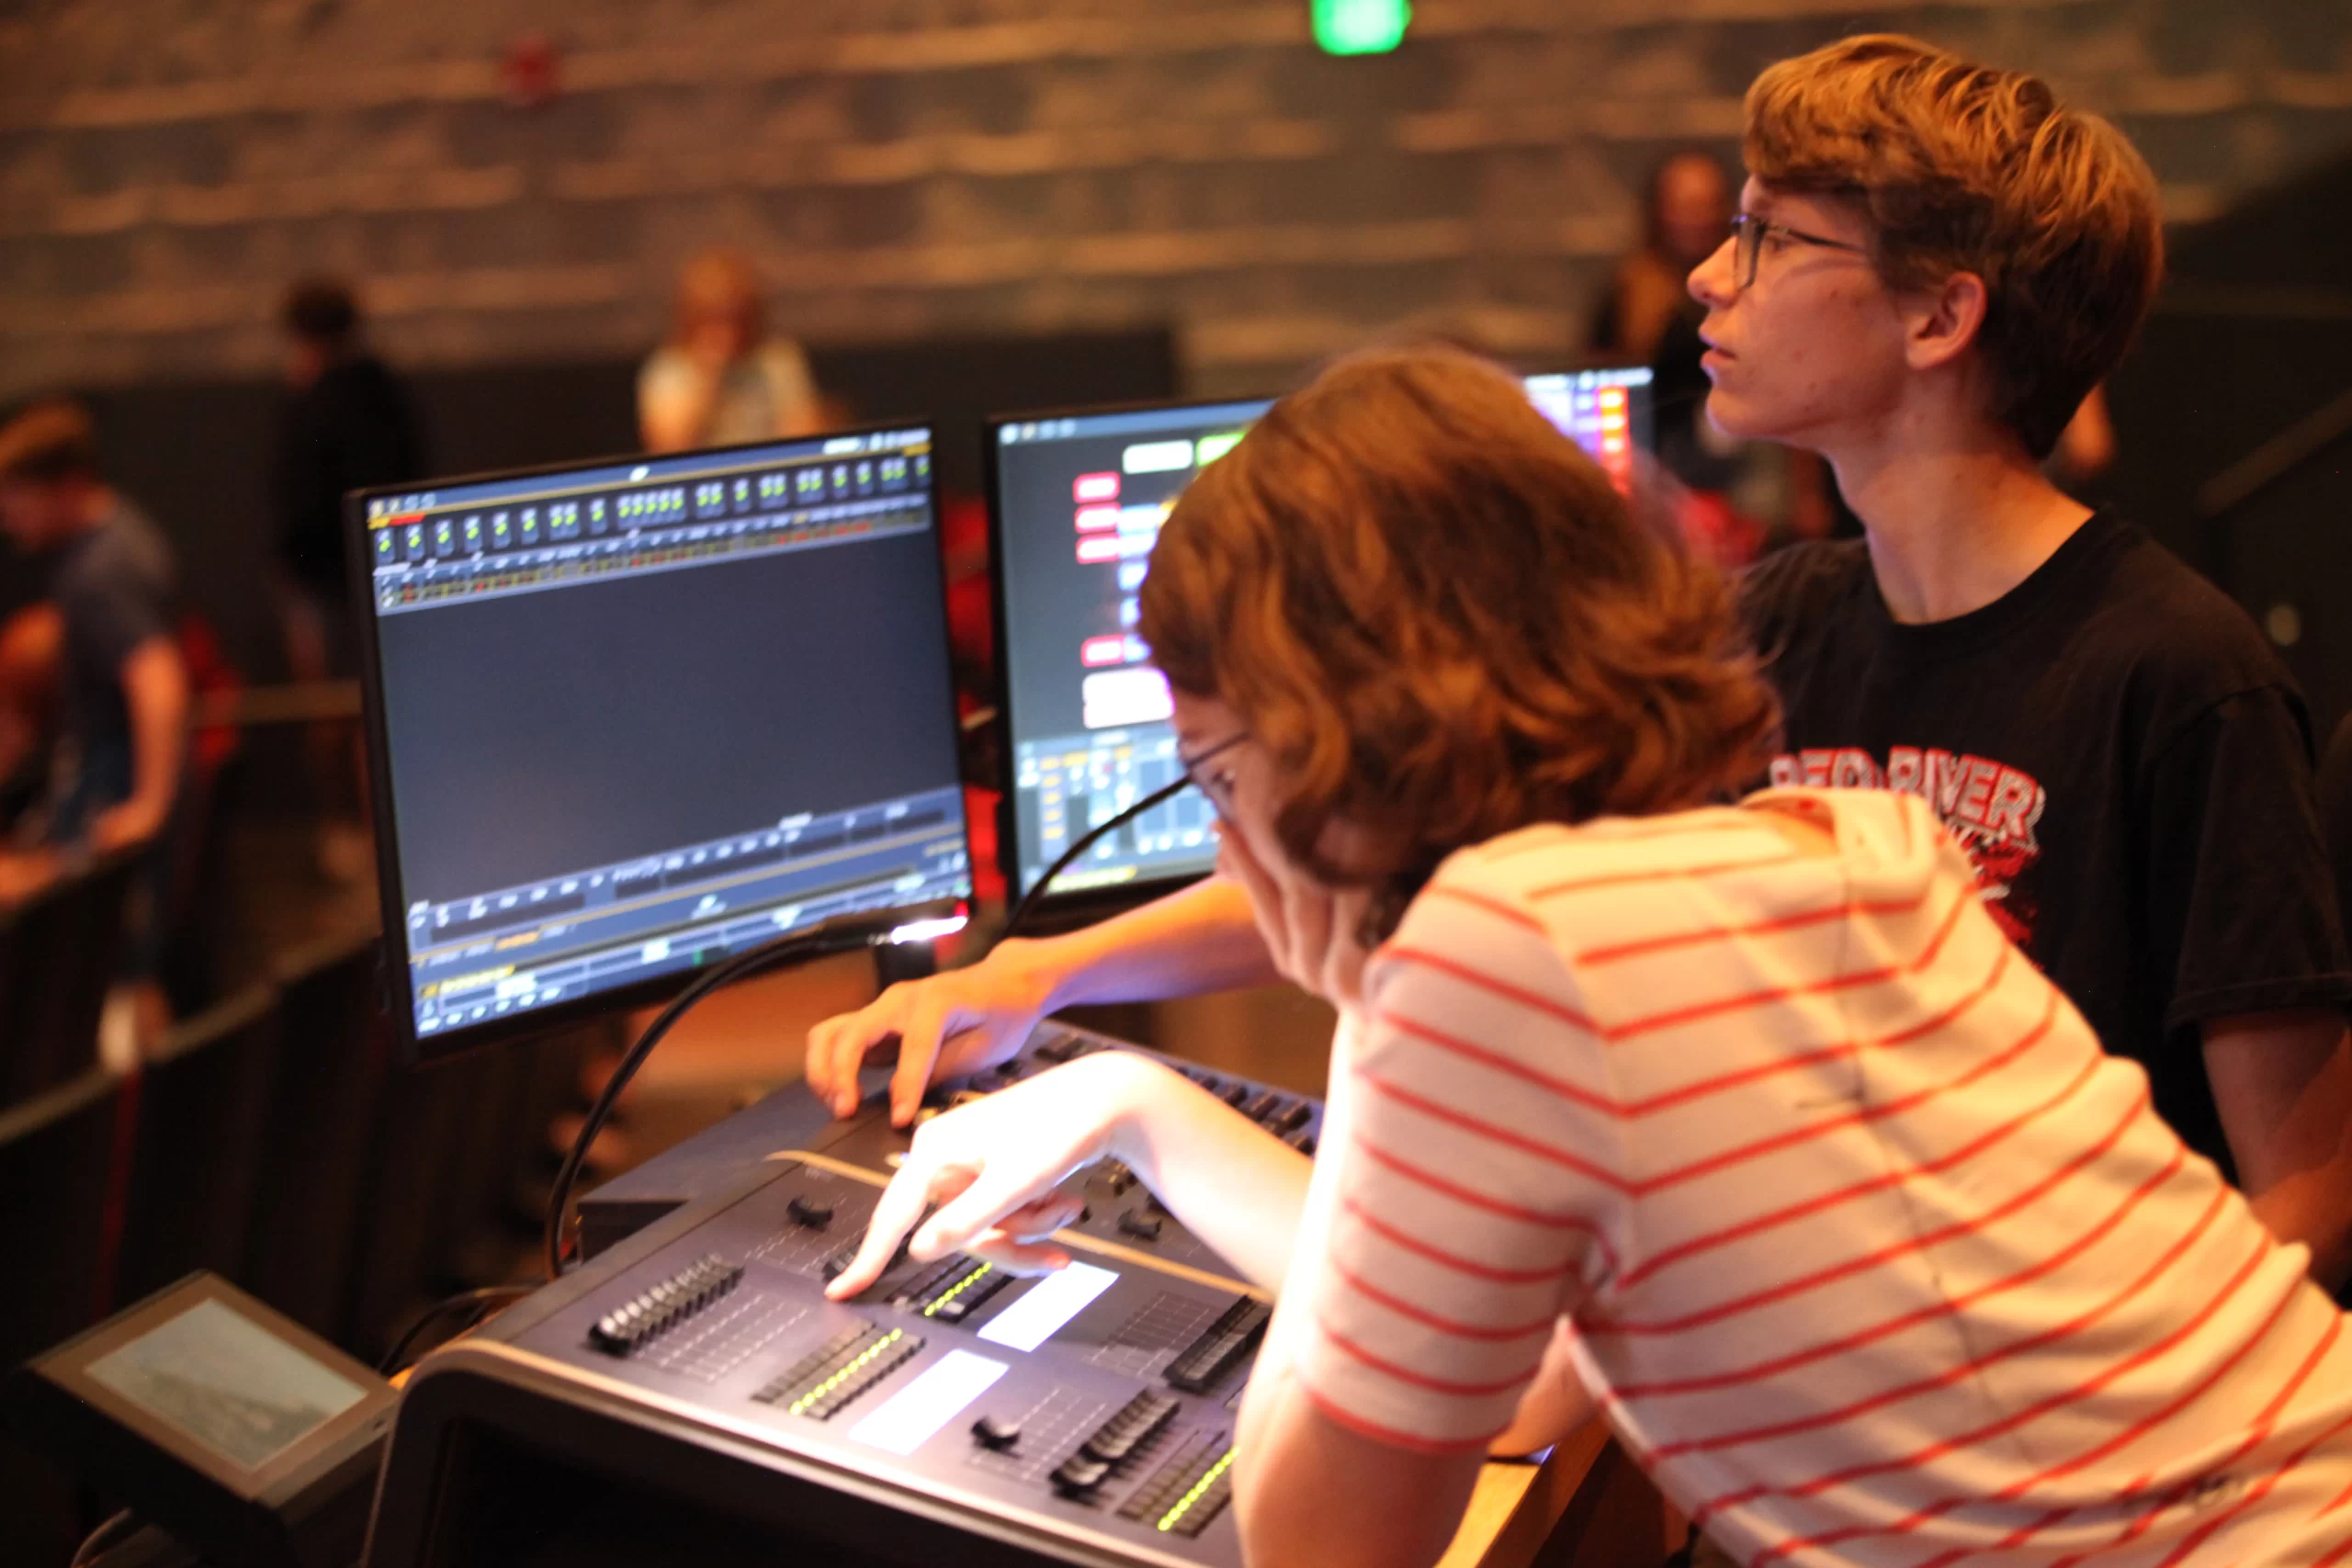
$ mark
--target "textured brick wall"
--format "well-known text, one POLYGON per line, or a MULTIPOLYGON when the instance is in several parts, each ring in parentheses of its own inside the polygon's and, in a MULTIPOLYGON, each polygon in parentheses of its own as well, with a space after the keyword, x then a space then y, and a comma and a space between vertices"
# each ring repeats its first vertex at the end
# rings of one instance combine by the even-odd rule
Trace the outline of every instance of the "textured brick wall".
POLYGON ((1572 351, 1609 258, 1633 236, 1633 189, 1663 148, 1693 137, 1731 148, 1741 90, 1760 63, 1858 27, 1898 27, 2049 74, 2079 101, 2119 118, 2154 161, 2177 219, 2208 215, 2241 191, 2352 143, 2352 28, 2344 0, 1967 0, 1864 9, 1816 0, 1422 0, 1406 49, 1378 60, 1329 61, 1307 44, 1305 0, 20 0, 0 7, 0 389, 254 370, 272 362, 271 307, 290 274, 327 266, 365 278, 381 337, 400 357, 447 363, 629 350, 658 334, 673 266, 695 246, 732 241, 760 257, 780 325, 812 340, 1173 321, 1203 389, 1256 386, 1379 328, 1408 321, 1466 331, 1522 355, 1572 351), (506 102, 498 61, 513 38, 537 27, 559 43, 562 93, 537 109, 506 102))

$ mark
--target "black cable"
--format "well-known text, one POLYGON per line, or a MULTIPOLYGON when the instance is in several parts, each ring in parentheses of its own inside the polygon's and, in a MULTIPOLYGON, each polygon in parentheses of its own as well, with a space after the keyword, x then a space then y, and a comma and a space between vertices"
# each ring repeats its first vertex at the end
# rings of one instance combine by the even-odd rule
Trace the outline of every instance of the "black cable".
POLYGON ((1177 780, 1147 795, 1088 832, 1061 855, 1030 887, 1014 905, 997 941, 1001 942, 1015 934, 1027 916, 1058 876, 1102 838, 1148 810, 1170 799, 1191 784, 1190 776, 1180 776, 1177 780))
POLYGON ((517 1283, 485 1287, 466 1291, 428 1307, 403 1331, 379 1364, 379 1371, 388 1377, 401 1369, 405 1353, 429 1326, 456 1310, 469 1308, 475 1309, 457 1332, 464 1332, 481 1320, 485 1308, 526 1296, 537 1289, 537 1285, 517 1283))
POLYGON ((590 1108, 558 1175, 548 1199, 544 1233, 545 1265, 549 1281, 561 1278, 563 1251, 571 1224, 571 1193, 594 1140, 609 1118, 618 1097, 659 1042, 684 1013, 711 992, 730 982, 775 966, 886 943, 890 932, 907 922, 902 912, 838 918, 805 932, 784 936, 718 964, 689 986, 651 1022, 628 1049, 590 1108))

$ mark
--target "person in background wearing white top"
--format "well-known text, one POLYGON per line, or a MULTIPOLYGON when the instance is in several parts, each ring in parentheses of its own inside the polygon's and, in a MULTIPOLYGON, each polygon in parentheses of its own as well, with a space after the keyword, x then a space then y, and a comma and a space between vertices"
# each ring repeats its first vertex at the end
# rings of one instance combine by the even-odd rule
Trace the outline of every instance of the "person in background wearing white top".
POLYGON ((638 397, 641 440, 648 451, 658 453, 806 434, 823 427, 821 403, 804 354, 797 343, 765 333, 757 275, 745 256, 719 249, 695 256, 680 273, 672 336, 647 359, 639 374, 638 397))
POLYGON ((1220 862, 1281 971, 1340 1010, 1320 1156, 1312 1163, 1174 1072, 1125 1052, 1084 1056, 922 1125, 834 1298, 870 1285, 904 1236, 919 1261, 961 1247, 1021 1273, 1068 1262, 1051 1235, 1077 1213, 1055 1186, 1098 1156, 1127 1162, 1170 1211, 1278 1302, 1238 1419, 1235 1510, 1250 1562, 1355 1568, 1433 1562, 1454 1533, 1483 1458, 1555 1440, 1596 1407, 1676 1504, 1747 1564, 2322 1564, 2352 1556, 2352 1337, 2304 1265, 2153 1111, 2144 1070, 2104 1053, 2080 1014, 2006 939, 1927 802, 1882 792, 1782 788, 1720 806, 1774 744, 1778 707, 1744 647, 1724 583, 1620 501, 1598 469, 1490 365, 1426 350, 1346 361, 1278 405, 1181 498, 1156 547, 1139 627, 1171 685, 1186 767, 1219 812, 1220 862))

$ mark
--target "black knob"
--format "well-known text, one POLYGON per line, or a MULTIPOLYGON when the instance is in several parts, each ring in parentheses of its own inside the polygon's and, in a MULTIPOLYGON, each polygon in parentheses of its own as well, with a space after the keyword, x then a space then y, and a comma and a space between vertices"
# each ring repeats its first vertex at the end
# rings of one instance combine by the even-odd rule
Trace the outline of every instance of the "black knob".
POLYGON ((821 1230, 829 1224, 834 1214, 834 1208, 831 1203, 799 1193, 789 1200, 786 1213, 797 1223, 805 1227, 815 1230, 821 1230))
POLYGON ((1020 1437, 1020 1427, 1017 1422, 985 1415, 976 1421, 971 1430, 975 1440, 979 1446, 1001 1452, 1014 1448, 1020 1437))
POLYGON ((1148 1217, 1136 1212, 1129 1211, 1122 1214, 1118 1222, 1118 1229, 1126 1235, 1148 1241, 1156 1241, 1161 1234, 1162 1224, 1159 1219, 1148 1217))

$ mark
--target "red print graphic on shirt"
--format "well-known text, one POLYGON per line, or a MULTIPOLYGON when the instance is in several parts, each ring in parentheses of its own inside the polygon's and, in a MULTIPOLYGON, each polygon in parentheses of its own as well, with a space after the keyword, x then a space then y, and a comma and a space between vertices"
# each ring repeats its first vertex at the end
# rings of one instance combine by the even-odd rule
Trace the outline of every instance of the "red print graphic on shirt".
POLYGON ((2030 948, 2038 915, 2038 900, 2024 880, 2041 854, 2035 829, 2046 806, 2046 793, 2030 774, 1994 760, 1938 750, 1899 746, 1890 749, 1883 766, 1868 751, 1856 748, 1808 749, 1774 759, 1770 780, 1776 786, 1884 788, 1913 795, 1927 802, 1966 852, 1975 870, 1978 893, 1997 923, 2018 946, 2030 948))

